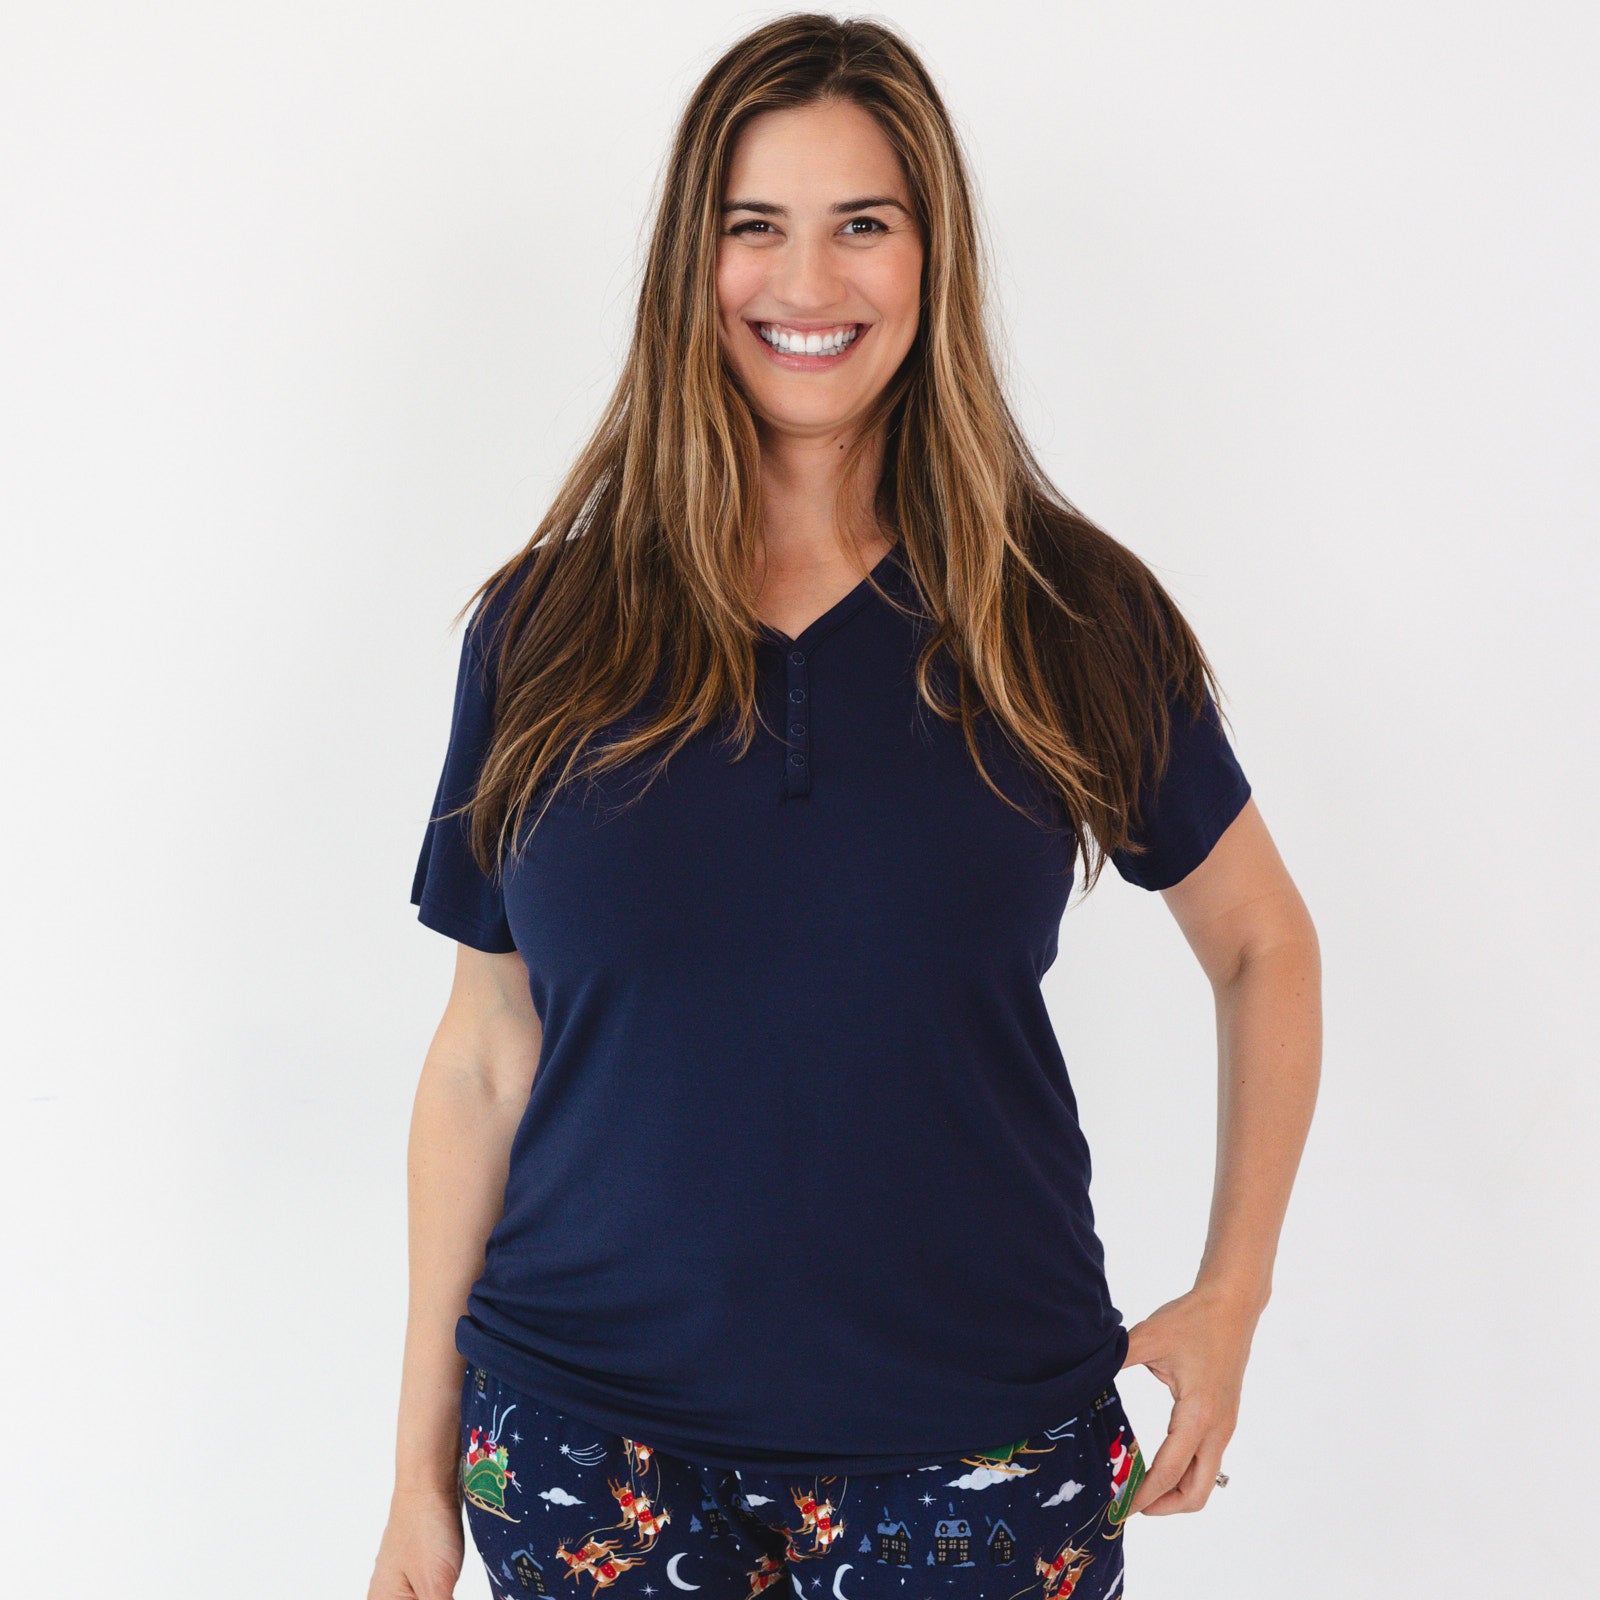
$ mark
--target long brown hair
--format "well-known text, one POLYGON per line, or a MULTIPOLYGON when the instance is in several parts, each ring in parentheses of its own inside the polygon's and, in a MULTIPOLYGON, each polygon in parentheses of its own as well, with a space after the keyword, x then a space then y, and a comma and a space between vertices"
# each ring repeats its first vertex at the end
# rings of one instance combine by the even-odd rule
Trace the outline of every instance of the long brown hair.
POLYGON ((708 71, 686 105, 669 155, 624 369, 599 423, 527 544, 473 593, 485 609, 512 585, 492 647, 496 726, 468 812, 472 854, 491 873, 517 841, 538 791, 663 746, 653 774, 702 729, 730 727, 735 756, 745 752, 759 727, 751 588, 762 530, 758 432, 720 346, 715 282, 724 180, 739 131, 757 113, 843 98, 875 117, 903 163, 924 248, 921 311, 915 342, 847 453, 840 497, 846 495, 876 430, 886 439, 873 504, 883 531, 900 542, 928 628, 916 665, 919 692, 936 715, 959 722, 980 774, 1006 803, 979 756, 975 722, 987 713, 1056 797, 1075 831, 1090 889, 1111 849, 1137 848, 1140 782, 1159 775, 1167 762, 1170 694, 1197 713, 1216 680, 1194 633, 1146 564, 1080 513, 1048 480, 1012 417, 991 352, 984 248, 959 141, 934 82, 910 46, 880 24, 802 12, 774 20, 737 41, 708 71), (939 651, 954 669, 955 699, 944 700, 932 669, 939 651), (648 701, 652 710, 598 743, 594 736, 648 701))

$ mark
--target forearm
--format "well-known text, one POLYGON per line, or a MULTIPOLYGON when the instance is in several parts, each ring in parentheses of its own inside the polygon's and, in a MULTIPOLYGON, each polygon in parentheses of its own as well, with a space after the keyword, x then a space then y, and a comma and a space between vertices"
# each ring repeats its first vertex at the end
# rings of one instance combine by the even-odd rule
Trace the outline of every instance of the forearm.
POLYGON ((454 1347, 455 1326, 483 1264, 485 1242, 500 1214, 510 1146, 524 1103, 498 1094, 473 1072, 452 1067, 438 1040, 418 1082, 408 1146, 409 1298, 396 1453, 396 1494, 454 1489, 458 1448, 459 1391, 465 1365, 454 1347))
POLYGON ((1218 1097, 1216 1174, 1206 1242, 1195 1285, 1233 1300, 1248 1314, 1258 1314, 1269 1298, 1278 1241, 1317 1096, 1321 1063, 1320 954, 1309 922, 1304 933, 1246 957, 1232 977, 1217 986, 1218 1097))

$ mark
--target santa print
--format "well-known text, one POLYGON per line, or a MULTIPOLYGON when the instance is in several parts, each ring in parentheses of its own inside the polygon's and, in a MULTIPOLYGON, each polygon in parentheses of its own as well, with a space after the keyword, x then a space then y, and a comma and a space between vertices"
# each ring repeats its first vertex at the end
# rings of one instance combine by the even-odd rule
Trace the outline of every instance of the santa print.
POLYGON ((1132 1469, 1132 1455, 1124 1443, 1121 1428, 1110 1449, 1110 1464, 1114 1496, 1120 1496, 1126 1484, 1132 1469))
MULTIPOLYGON (((496 1441, 484 1439, 480 1428, 473 1427, 465 1460, 470 1467, 480 1460, 491 1459, 499 1459, 503 1452, 503 1447, 496 1441)), ((507 1482, 517 1484, 516 1473, 505 1462, 501 1461, 507 1482)))

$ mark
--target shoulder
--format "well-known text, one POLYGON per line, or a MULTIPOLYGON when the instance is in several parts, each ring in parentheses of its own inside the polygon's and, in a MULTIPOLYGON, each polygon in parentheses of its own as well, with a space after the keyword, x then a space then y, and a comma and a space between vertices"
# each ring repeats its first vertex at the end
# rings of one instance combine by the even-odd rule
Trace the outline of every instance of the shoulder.
POLYGON ((537 575, 536 552, 524 551, 501 565, 482 582, 469 604, 471 608, 464 644, 464 655, 491 680, 496 676, 503 652, 513 635, 520 635, 530 615, 536 582, 542 587, 545 580, 537 575))

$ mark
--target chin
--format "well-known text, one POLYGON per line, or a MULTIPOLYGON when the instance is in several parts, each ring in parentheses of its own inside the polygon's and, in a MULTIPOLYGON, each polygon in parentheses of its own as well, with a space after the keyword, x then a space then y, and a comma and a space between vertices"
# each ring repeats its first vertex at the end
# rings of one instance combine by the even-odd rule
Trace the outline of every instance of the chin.
POLYGON ((799 393, 800 385, 774 384, 766 373, 761 375, 764 381, 754 382, 746 378, 745 391, 764 414, 774 421, 813 427, 846 420, 861 409, 863 395, 874 391, 854 389, 848 394, 824 394, 820 387, 809 394, 799 393))
POLYGON ((774 403, 761 405, 761 414, 772 426, 806 431, 823 430, 844 426, 855 413, 857 408, 838 406, 804 408, 774 403))

